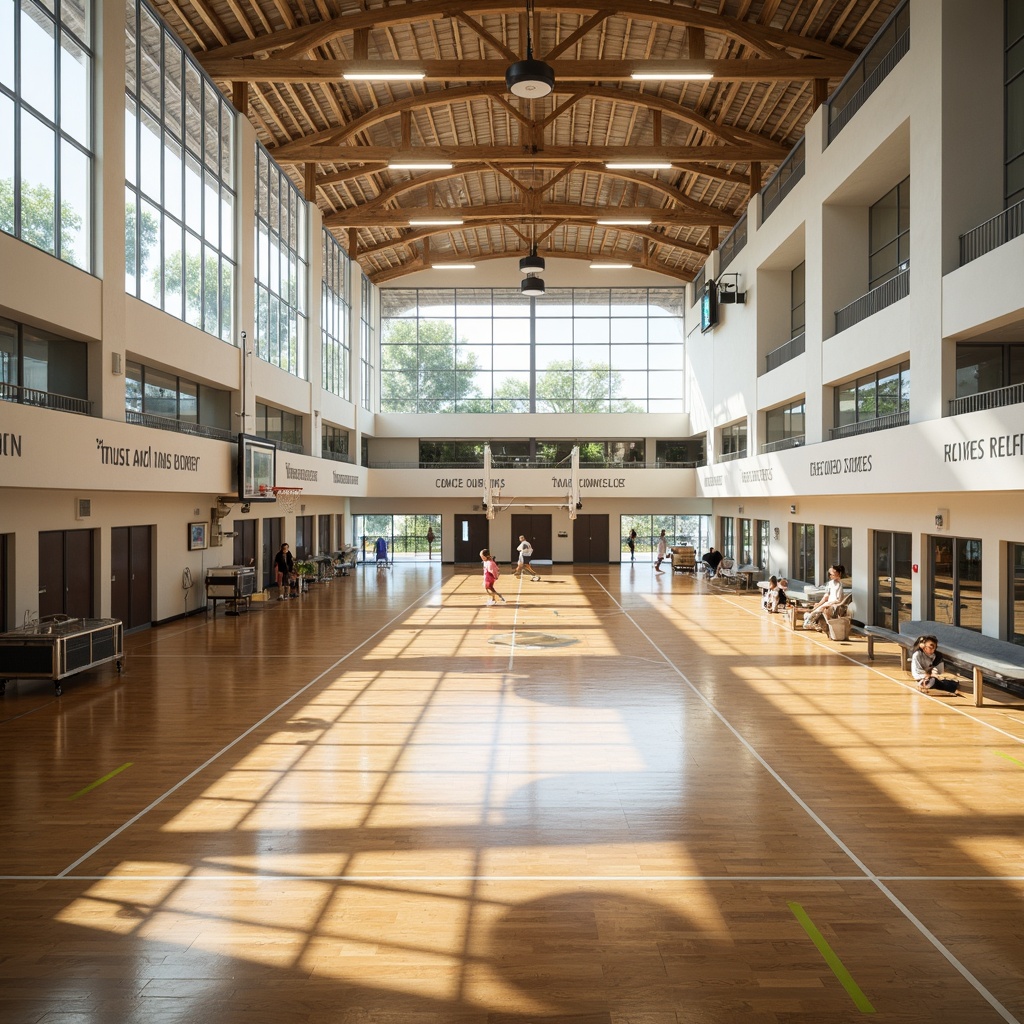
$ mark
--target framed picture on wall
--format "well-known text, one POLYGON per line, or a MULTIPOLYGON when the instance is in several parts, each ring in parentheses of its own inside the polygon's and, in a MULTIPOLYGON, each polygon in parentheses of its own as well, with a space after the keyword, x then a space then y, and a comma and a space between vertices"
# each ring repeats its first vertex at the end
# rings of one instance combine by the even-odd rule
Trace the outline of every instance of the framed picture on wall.
POLYGON ((208 524, 205 522, 196 522, 188 524, 188 546, 189 550, 207 549, 208 545, 208 524))

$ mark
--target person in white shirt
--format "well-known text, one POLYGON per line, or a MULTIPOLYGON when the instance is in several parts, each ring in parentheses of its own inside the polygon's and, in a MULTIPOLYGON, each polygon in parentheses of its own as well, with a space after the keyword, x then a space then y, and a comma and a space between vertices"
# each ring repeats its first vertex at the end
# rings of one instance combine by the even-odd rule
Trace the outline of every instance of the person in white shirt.
POLYGON ((668 543, 665 530, 661 530, 657 546, 657 559, 654 567, 656 572, 663 572, 660 567, 662 562, 667 558, 668 543))
POLYGON ((824 632, 828 630, 821 620, 835 617, 843 603, 845 595, 842 583, 842 578, 845 573, 845 568, 841 563, 830 566, 829 577, 825 593, 814 607, 804 615, 804 629, 814 627, 824 632))
POLYGON ((528 572, 534 580, 540 579, 540 574, 535 571, 529 563, 533 553, 533 547, 524 535, 519 535, 518 558, 517 566, 514 572, 515 577, 519 579, 524 572, 528 572))

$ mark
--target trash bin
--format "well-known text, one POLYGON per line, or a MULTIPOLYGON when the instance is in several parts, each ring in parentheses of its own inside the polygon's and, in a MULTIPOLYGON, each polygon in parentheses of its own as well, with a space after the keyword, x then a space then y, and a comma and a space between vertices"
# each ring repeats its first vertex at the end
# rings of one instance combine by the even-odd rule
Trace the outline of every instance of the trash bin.
POLYGON ((827 619, 826 621, 829 634, 832 640, 837 641, 844 641, 849 639, 851 627, 851 621, 849 617, 845 616, 827 619))

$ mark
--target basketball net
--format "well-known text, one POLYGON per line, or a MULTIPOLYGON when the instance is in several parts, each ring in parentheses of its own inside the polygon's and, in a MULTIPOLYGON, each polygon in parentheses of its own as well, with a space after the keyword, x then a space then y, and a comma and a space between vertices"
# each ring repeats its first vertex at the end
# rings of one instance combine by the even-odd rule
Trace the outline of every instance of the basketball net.
POLYGON ((285 487, 278 487, 274 486, 272 490, 276 499, 281 506, 285 514, 291 514, 295 512, 297 507, 302 488, 285 487))

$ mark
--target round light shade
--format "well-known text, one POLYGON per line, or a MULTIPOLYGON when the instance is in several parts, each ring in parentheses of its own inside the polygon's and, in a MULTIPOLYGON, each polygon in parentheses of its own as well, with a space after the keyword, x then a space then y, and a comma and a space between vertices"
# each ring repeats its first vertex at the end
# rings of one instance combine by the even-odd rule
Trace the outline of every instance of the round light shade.
POLYGON ((520 271, 525 274, 529 274, 542 273, 545 269, 545 262, 544 258, 534 254, 520 258, 519 265, 520 271))
POLYGON ((519 97, 534 99, 544 97, 552 91, 555 83, 555 76, 552 67, 545 62, 531 58, 513 63, 506 71, 506 85, 510 92, 519 97))
POLYGON ((545 295, 545 286, 544 282, 541 278, 530 275, 521 282, 521 294, 532 297, 545 295))

